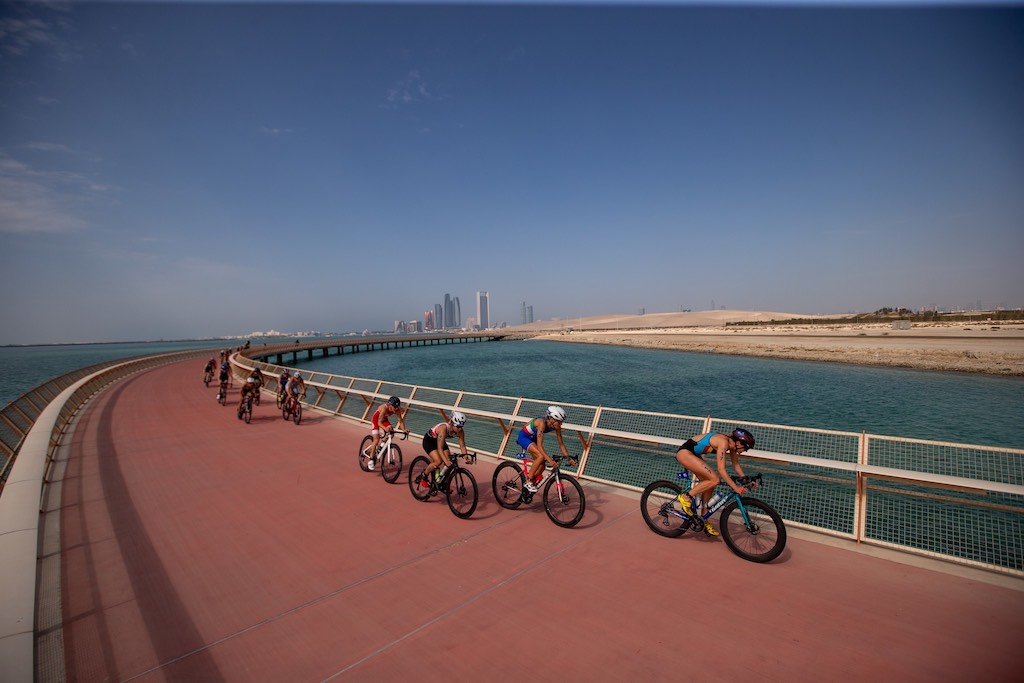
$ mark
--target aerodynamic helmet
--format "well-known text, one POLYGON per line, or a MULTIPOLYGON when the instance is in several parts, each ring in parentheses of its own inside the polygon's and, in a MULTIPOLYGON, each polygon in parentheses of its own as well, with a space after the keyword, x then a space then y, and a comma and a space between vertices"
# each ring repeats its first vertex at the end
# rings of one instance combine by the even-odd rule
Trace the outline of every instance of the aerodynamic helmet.
POLYGON ((400 406, 400 399, 396 396, 392 396, 388 399, 387 403, 396 408, 400 406))
POLYGON ((462 413, 457 411, 453 412, 449 421, 451 425, 457 428, 462 428, 466 421, 466 416, 462 413))
POLYGON ((559 422, 564 422, 566 415, 565 410, 558 406, 549 406, 546 412, 547 416, 559 422))
POLYGON ((743 429, 737 429, 731 433, 731 438, 745 446, 748 450, 753 448, 755 444, 755 440, 751 433, 743 429))

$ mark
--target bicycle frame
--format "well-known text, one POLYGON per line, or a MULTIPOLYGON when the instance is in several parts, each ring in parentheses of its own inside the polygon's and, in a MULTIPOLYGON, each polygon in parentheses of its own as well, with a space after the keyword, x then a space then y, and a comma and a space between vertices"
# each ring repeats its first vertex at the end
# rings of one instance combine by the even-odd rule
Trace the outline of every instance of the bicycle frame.
MULTIPOLYGON (((751 522, 749 515, 743 503, 741 495, 730 489, 725 495, 723 495, 708 508, 704 506, 703 501, 695 501, 702 511, 699 516, 706 522, 713 514, 733 500, 735 500, 743 518, 745 524, 749 526, 751 522)), ((688 493, 694 484, 696 480, 687 469, 676 475, 677 479, 687 483, 682 484, 684 493, 688 493)), ((755 481, 760 485, 761 479, 761 475, 760 474, 749 478, 752 482, 755 481)), ((678 513, 680 517, 685 518, 685 515, 678 513)))
MULTIPOLYGON (((564 485, 561 480, 560 463, 564 456, 553 456, 555 463, 550 469, 550 473, 546 468, 540 479, 534 484, 539 488, 545 484, 548 478, 554 477, 557 490, 560 495, 564 492, 564 485)), ((532 482, 529 472, 532 464, 532 456, 526 451, 522 451, 515 456, 522 464, 522 472, 527 482, 532 482)), ((524 502, 529 503, 535 493, 527 489, 523 491, 524 502)))

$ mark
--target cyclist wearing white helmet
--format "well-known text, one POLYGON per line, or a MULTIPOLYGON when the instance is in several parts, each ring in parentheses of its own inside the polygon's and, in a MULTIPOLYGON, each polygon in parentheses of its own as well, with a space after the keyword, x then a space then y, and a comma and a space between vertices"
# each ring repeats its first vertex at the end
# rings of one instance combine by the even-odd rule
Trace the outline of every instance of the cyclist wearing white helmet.
MULTIPOLYGON (((371 434, 373 438, 369 453, 375 454, 380 443, 381 429, 393 433, 394 430, 388 419, 390 415, 395 415, 399 421, 399 426, 402 431, 407 431, 404 422, 403 412, 400 408, 401 402, 397 396, 392 396, 375 411, 371 418, 371 434)), ((371 471, 375 465, 375 459, 371 458, 367 465, 371 471)))
MULTIPOLYGON (((698 483, 690 489, 689 493, 684 493, 679 496, 680 505, 686 514, 693 516, 698 513, 696 502, 697 496, 701 494, 704 505, 710 499, 714 489, 721 481, 725 481, 736 493, 741 495, 747 493, 748 489, 737 484, 727 471, 725 465, 725 458, 728 454, 737 475, 741 477, 745 476, 738 459, 739 454, 753 448, 755 442, 753 436, 746 429, 736 429, 729 435, 713 432, 703 434, 687 440, 678 450, 675 457, 679 463, 699 479, 698 483), (717 472, 711 469, 702 456, 709 453, 716 453, 717 472)), ((704 526, 705 533, 710 536, 718 536, 720 532, 705 521, 704 526)))
POLYGON ((250 376, 242 387, 240 393, 240 398, 237 410, 237 417, 242 420, 242 410, 246 396, 253 396, 254 400, 256 395, 259 393, 259 386, 256 379, 250 376))
POLYGON ((538 488, 534 482, 539 481, 544 471, 546 462, 550 462, 553 467, 556 463, 548 454, 543 445, 543 434, 554 431, 562 453, 575 467, 576 463, 569 455, 562 436, 562 425, 566 416, 565 410, 558 406, 549 406, 544 416, 535 418, 526 424, 520 431, 517 442, 523 450, 533 457, 526 488, 533 492, 537 492, 538 488))
POLYGON ((299 371, 293 371, 291 377, 287 382, 286 399, 293 407, 300 399, 306 397, 306 388, 304 380, 299 371))
POLYGON ((464 457, 468 453, 465 441, 464 428, 466 417, 463 413, 455 411, 447 421, 439 423, 425 433, 422 443, 424 449, 431 461, 424 471, 417 479, 415 483, 419 484, 421 480, 426 479, 429 483, 429 477, 443 463, 445 468, 451 467, 451 453, 447 443, 447 438, 455 435, 458 439, 461 452, 464 457))

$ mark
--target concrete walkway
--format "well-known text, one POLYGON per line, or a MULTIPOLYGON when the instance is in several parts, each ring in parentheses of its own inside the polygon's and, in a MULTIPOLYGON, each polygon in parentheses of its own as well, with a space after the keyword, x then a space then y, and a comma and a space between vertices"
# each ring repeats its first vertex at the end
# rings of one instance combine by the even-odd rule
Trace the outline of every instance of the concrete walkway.
MULTIPOLYGON (((62 456, 61 500, 49 502, 60 522, 60 625, 47 636, 63 635, 63 667, 68 681, 604 681, 667 679, 713 681, 1017 681, 1024 661, 1024 594, 1017 582, 936 570, 793 535, 782 558, 765 566, 734 557, 720 540, 661 538, 646 529, 635 498, 587 484, 587 514, 577 529, 562 529, 550 523, 538 502, 513 512, 497 506, 489 489, 493 463, 472 466, 481 489, 481 503, 471 520, 459 520, 437 498, 425 504, 412 499, 404 473, 395 486, 359 469, 355 453, 366 428, 308 410, 300 426, 285 422, 267 399, 247 426, 214 400, 215 387, 204 388, 195 361, 147 371, 119 382, 87 405, 62 456)), ((419 451, 418 438, 401 443, 407 464, 419 451)))

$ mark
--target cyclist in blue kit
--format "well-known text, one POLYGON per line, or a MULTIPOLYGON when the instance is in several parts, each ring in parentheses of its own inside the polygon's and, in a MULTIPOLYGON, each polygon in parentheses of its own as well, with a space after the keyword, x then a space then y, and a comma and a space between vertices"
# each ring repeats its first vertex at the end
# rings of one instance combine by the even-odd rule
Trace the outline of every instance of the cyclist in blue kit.
MULTIPOLYGON (((714 489, 721 481, 725 481, 736 493, 741 495, 747 493, 747 488, 736 484, 725 468, 725 456, 729 455, 734 469, 740 477, 745 476, 738 460, 739 454, 753 448, 755 441, 753 436, 747 430, 737 429, 729 435, 713 432, 700 435, 684 442, 675 455, 677 461, 700 481, 687 492, 682 494, 678 498, 684 513, 692 517, 698 514, 696 499, 700 494, 705 505, 710 498, 714 489), (710 453, 716 453, 717 472, 712 470, 701 456, 710 453)), ((718 536, 720 532, 704 521, 704 532, 710 536, 718 536)))
POLYGON ((546 462, 550 462, 553 467, 556 463, 547 453, 543 445, 543 434, 554 431, 562 453, 575 466, 577 462, 569 456, 563 440, 561 428, 566 416, 565 410, 558 406, 548 406, 545 416, 535 418, 526 424, 520 431, 517 442, 522 449, 533 457, 528 479, 525 485, 529 491, 534 492, 538 490, 537 483, 544 471, 546 462))

